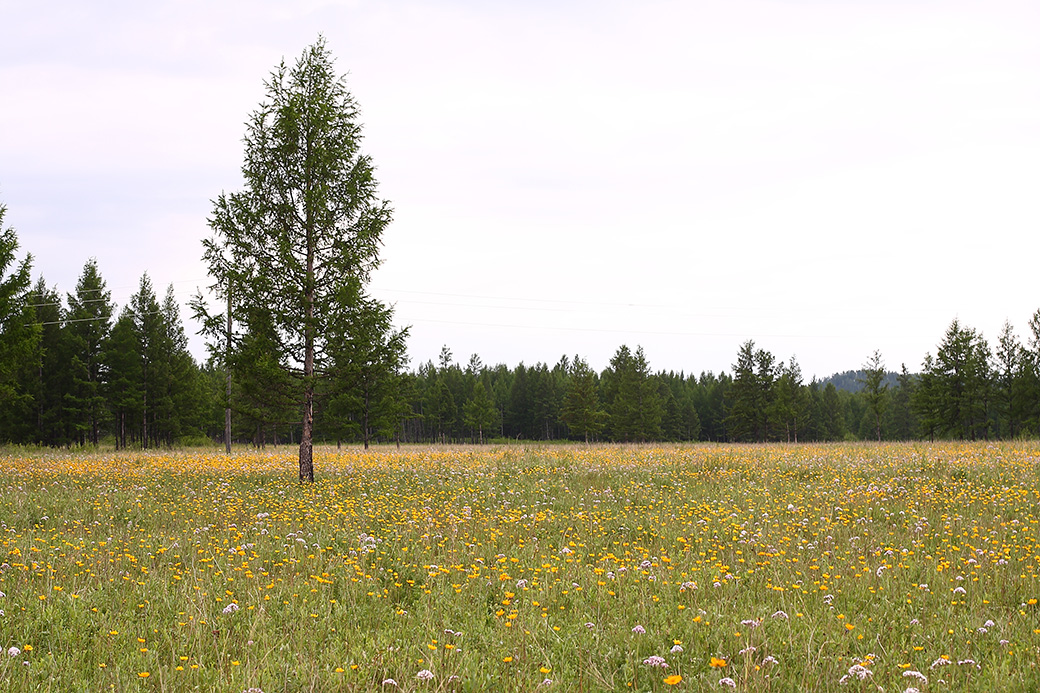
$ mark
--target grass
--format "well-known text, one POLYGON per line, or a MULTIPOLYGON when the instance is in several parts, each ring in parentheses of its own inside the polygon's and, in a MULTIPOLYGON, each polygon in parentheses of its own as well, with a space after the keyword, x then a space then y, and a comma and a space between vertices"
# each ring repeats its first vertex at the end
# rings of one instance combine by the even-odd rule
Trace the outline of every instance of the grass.
POLYGON ((263 452, 70 453, 14 451, 0 458, 0 691, 481 691, 731 690, 752 691, 831 691, 843 681, 848 690, 1036 690, 1040 685, 1039 501, 1040 445, 1011 444, 593 447, 577 446, 320 450, 316 456, 317 484, 298 485, 292 449, 263 452))

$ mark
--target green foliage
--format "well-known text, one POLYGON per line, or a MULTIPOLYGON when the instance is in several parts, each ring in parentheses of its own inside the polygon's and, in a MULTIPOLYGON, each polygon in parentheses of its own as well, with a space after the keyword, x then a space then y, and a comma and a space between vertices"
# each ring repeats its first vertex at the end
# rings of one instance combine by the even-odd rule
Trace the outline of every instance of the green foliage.
POLYGON ((586 443, 596 439, 603 429, 607 415, 601 405, 598 392, 599 388, 597 375, 581 357, 575 356, 571 363, 570 376, 570 385, 564 399, 561 418, 573 434, 584 438, 586 443))
POLYGON ((648 363, 641 346, 633 353, 623 344, 611 360, 609 369, 603 375, 605 398, 609 415, 609 434, 613 440, 629 442, 635 441, 639 442, 660 439, 662 418, 664 413, 656 379, 651 375, 648 363))
MULTIPOLYGON (((247 334, 265 311, 277 345, 276 356, 280 368, 295 376, 303 418, 299 464, 300 480, 313 480, 312 448, 315 394, 318 381, 336 369, 333 346, 350 339, 351 313, 367 305, 363 289, 378 262, 379 238, 392 217, 389 205, 378 199, 372 161, 360 151, 361 135, 357 104, 334 68, 323 38, 307 48, 291 69, 282 63, 266 82, 266 99, 248 120, 242 175, 246 184, 243 191, 218 196, 209 222, 215 236, 204 243, 204 255, 219 299, 234 298, 235 317, 247 334)), ((207 323, 212 335, 219 321, 211 316, 207 323)))

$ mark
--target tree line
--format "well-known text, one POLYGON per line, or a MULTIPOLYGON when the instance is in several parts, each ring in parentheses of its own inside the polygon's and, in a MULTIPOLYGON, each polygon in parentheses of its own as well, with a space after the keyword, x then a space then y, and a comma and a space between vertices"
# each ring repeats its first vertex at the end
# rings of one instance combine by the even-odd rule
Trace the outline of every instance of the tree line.
MULTIPOLYGON (((325 377, 315 383, 313 436, 325 443, 417 442, 432 443, 480 443, 495 440, 790 442, 847 440, 984 439, 1040 436, 1040 310, 1029 320, 1029 338, 1024 344, 1006 323, 993 349, 980 332, 953 320, 933 354, 926 354, 919 372, 889 372, 877 351, 858 370, 807 383, 795 357, 782 361, 750 340, 740 346, 730 373, 653 371, 642 348, 619 347, 604 370, 597 372, 580 356, 564 356, 555 364, 486 365, 476 353, 461 363, 445 345, 438 358, 407 370, 406 332, 393 328, 390 308, 368 299, 342 319, 345 338, 327 347, 325 377)), ((299 443, 304 425, 298 393, 305 373, 285 367, 287 361, 265 311, 242 322, 231 342, 212 339, 210 357, 201 364, 191 354, 172 285, 160 300, 146 273, 124 307, 116 306, 94 259, 85 264, 74 291, 63 295, 40 279, 30 283, 31 257, 16 263, 17 239, 12 229, 4 229, 0 243, 0 442, 57 446, 107 445, 148 448, 225 440, 225 411, 231 415, 231 440, 260 446, 299 443)), ((0 229, 6 209, 0 205, 0 229)))

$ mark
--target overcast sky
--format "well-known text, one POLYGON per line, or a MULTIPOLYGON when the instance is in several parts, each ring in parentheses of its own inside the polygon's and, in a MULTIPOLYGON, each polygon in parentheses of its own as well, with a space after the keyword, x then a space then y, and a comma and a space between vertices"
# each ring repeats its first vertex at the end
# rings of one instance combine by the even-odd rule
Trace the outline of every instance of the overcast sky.
POLYGON ((955 316, 995 343, 1005 319, 1026 339, 1028 318, 1040 307, 1037 265, 1040 233, 1040 4, 1034 0, 733 0, 662 2, 464 0, 104 2, 0 0, 0 199, 38 278, 71 292, 87 258, 95 257, 117 303, 123 305, 147 270, 160 295, 171 282, 182 301, 208 281, 200 256, 214 197, 240 188, 244 122, 264 98, 263 82, 282 58, 291 63, 322 33, 361 108, 366 150, 374 159, 381 192, 396 210, 370 291, 396 306, 397 322, 412 327, 409 348, 413 368, 449 347, 462 363, 477 352, 486 364, 556 363, 562 355, 580 355, 601 370, 620 344, 642 345, 653 370, 730 371, 740 344, 749 339, 785 361, 795 354, 807 378, 859 367, 878 348, 889 368, 917 370, 955 316))

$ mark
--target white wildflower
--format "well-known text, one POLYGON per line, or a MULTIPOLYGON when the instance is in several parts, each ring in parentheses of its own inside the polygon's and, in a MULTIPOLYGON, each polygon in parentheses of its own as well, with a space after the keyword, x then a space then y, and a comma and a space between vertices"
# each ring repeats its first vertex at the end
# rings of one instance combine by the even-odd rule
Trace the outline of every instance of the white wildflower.
POLYGON ((552 679, 546 678, 539 685, 539 687, 546 687, 551 686, 553 682, 552 679))
POLYGON ((596 627, 594 623, 590 622, 587 622, 584 624, 587 629, 592 630, 596 627))
POLYGON ((683 648, 680 644, 676 644, 671 648, 670 652, 676 654, 682 653, 683 652, 683 648))
POLYGON ((393 678, 387 678, 382 681, 381 685, 385 687, 386 686, 393 686, 397 688, 398 684, 393 678))
POLYGON ((774 656, 770 655, 764 658, 762 663, 765 664, 778 664, 779 662, 774 656))
POLYGON ((719 685, 723 687, 736 688, 737 686, 736 682, 731 678, 725 677, 719 680, 719 685))
POLYGON ((222 611, 223 614, 231 614, 239 610, 239 604, 232 602, 227 605, 222 611))
POLYGON ((416 678, 422 681, 429 681, 433 679, 435 675, 434 676, 433 672, 427 669, 422 669, 416 674, 416 678))
POLYGON ((950 660, 944 657, 940 657, 931 664, 930 669, 934 669, 941 666, 945 666, 951 664, 950 660))
POLYGON ((855 676, 861 681, 873 676, 871 670, 859 664, 855 664, 847 670, 850 677, 855 676))
POLYGON ((963 587, 959 586, 955 588, 954 587, 953 592, 955 594, 966 594, 966 590, 963 587))
POLYGON ((762 620, 760 619, 746 619, 741 621, 741 625, 752 629, 757 628, 761 624, 762 620))
POLYGON ((664 658, 657 655, 652 655, 643 660, 643 664, 648 666, 660 668, 668 668, 668 664, 664 658))
POLYGON ((921 685, 928 685, 928 678, 922 673, 918 671, 914 670, 907 670, 902 673, 902 678, 913 678, 919 681, 921 685))
POLYGON ((7 654, 13 658, 18 656, 21 654, 21 650, 17 647, 13 646, 8 649, 7 654))
POLYGON ((777 619, 778 618, 782 620, 788 620, 789 618, 788 614, 782 610, 778 610, 771 615, 771 618, 777 619))
POLYGON ((645 628, 641 625, 636 624, 638 625, 635 626, 631 629, 633 633, 638 634, 645 634, 646 632, 645 628))
POLYGON ((1010 641, 1005 639, 1001 639, 998 644, 1002 646, 1006 646, 1010 644, 1010 641))
POLYGON ((757 648, 751 645, 739 651, 738 654, 743 655, 747 655, 752 654, 757 651, 757 648))

